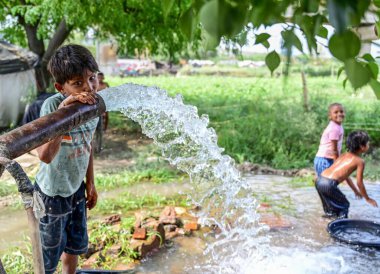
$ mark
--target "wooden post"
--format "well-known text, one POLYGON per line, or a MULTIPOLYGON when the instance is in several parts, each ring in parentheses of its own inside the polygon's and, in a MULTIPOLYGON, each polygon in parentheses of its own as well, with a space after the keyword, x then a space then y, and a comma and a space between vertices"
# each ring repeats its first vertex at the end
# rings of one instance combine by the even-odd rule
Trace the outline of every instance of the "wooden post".
POLYGON ((304 71, 301 71, 301 74, 303 86, 303 104, 305 112, 309 112, 310 108, 309 109, 308 94, 308 90, 307 86, 306 79, 304 71))
POLYGON ((29 226, 32 245, 33 262, 34 268, 34 273, 37 274, 45 274, 44 267, 42 251, 40 234, 39 225, 39 220, 36 219, 33 212, 33 207, 28 207, 30 208, 26 209, 29 226))

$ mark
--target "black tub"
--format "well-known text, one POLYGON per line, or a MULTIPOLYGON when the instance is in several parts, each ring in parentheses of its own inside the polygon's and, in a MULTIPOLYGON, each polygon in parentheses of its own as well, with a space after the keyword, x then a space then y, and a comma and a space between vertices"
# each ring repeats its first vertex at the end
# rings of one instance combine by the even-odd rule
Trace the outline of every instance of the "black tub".
POLYGON ((365 247, 380 248, 380 224, 376 222, 367 220, 347 219, 338 219, 328 223, 327 230, 332 237, 337 240, 348 244, 360 246, 365 247))
POLYGON ((77 269, 76 274, 91 274, 95 273, 100 274, 131 274, 136 272, 133 270, 116 271, 108 270, 78 270, 77 269))

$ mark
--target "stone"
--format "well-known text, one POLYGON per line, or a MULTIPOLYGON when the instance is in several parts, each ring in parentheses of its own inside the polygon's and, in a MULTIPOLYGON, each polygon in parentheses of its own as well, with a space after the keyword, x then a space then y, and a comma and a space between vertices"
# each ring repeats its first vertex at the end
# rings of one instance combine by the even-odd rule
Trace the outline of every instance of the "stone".
POLYGON ((81 268, 84 269, 93 269, 96 265, 97 259, 98 261, 99 253, 101 252, 97 252, 93 254, 82 264, 81 268))
POLYGON ((197 222, 188 222, 184 224, 184 228, 185 230, 189 230, 193 231, 198 230, 199 226, 197 222))
POLYGON ((91 255, 97 252, 98 251, 99 251, 98 247, 95 245, 91 243, 89 243, 87 251, 83 256, 83 257, 87 259, 91 257, 91 255))
POLYGON ((262 212, 266 212, 270 211, 272 207, 269 203, 263 202, 264 203, 260 203, 257 209, 257 212, 261 213, 262 212))
POLYGON ((165 240, 165 233, 164 228, 162 223, 158 223, 153 229, 153 232, 151 237, 149 237, 145 240, 143 240, 131 239, 131 248, 139 253, 141 258, 145 257, 150 253, 156 250, 164 244, 165 240))
POLYGON ((176 230, 174 231, 166 232, 165 235, 165 239, 169 240, 174 238, 178 236, 179 234, 180 233, 176 230))
POLYGON ((288 229, 292 228, 292 224, 287 220, 282 217, 282 216, 271 213, 264 213, 260 215, 259 223, 268 225, 270 229, 271 230, 288 229))
POLYGON ((141 227, 145 227, 147 228, 151 227, 152 228, 156 227, 159 223, 159 221, 153 218, 149 218, 145 219, 143 222, 142 220, 141 227))
POLYGON ((181 207, 175 207, 174 210, 175 208, 175 212, 177 215, 181 215, 187 212, 187 210, 185 208, 181 207))
POLYGON ((141 225, 143 218, 141 213, 140 212, 136 212, 134 213, 135 215, 135 221, 134 226, 135 230, 136 228, 140 228, 141 226, 141 225))
POLYGON ((145 227, 143 228, 139 227, 141 228, 135 228, 135 230, 132 236, 133 239, 137 239, 144 240, 146 239, 147 232, 145 227))
POLYGON ((176 224, 176 215, 175 208, 172 206, 166 206, 162 212, 161 213, 159 218, 159 222, 165 224, 176 224))
POLYGON ((111 225, 118 223, 121 221, 121 216, 119 214, 115 214, 105 218, 102 223, 104 224, 111 225))
POLYGON ((112 246, 106 250, 106 255, 111 256, 115 256, 116 258, 119 254, 121 250, 121 245, 117 244, 112 246))
POLYGON ((171 232, 175 231, 177 227, 176 225, 168 224, 169 225, 164 225, 164 227, 165 233, 170 232, 171 232))

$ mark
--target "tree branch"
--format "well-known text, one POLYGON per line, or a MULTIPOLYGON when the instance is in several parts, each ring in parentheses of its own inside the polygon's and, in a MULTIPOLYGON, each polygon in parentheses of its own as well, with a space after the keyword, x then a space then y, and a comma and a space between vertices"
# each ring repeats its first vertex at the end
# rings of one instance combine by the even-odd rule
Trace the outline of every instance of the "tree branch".
POLYGON ((42 58, 42 63, 47 64, 56 49, 63 44, 63 43, 69 35, 72 29, 72 28, 67 26, 65 19, 62 19, 55 32, 53 36, 50 40, 47 49, 42 58))
POLYGON ((32 25, 25 22, 25 18, 21 15, 17 15, 18 20, 20 24, 24 27, 26 34, 28 42, 29 49, 35 53, 40 57, 44 54, 44 46, 43 41, 38 38, 37 33, 39 23, 39 19, 35 25, 32 25))

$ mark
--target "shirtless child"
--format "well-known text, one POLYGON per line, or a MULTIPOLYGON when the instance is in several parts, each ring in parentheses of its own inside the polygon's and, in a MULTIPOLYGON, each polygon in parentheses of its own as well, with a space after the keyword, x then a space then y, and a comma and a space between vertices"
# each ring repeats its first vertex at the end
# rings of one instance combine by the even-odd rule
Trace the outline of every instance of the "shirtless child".
POLYGON ((377 207, 377 202, 369 197, 363 183, 363 173, 365 165, 364 160, 360 157, 362 153, 368 152, 369 146, 369 137, 367 133, 363 131, 355 131, 350 133, 347 139, 346 144, 348 152, 343 154, 334 162, 332 166, 323 171, 321 175, 317 180, 316 187, 323 204, 326 205, 325 212, 327 217, 348 218, 349 202, 345 196, 338 188, 338 184, 345 180, 346 180, 357 197, 365 199, 370 205, 377 207), (358 189, 348 177, 356 170, 357 176, 357 183, 358 189))

